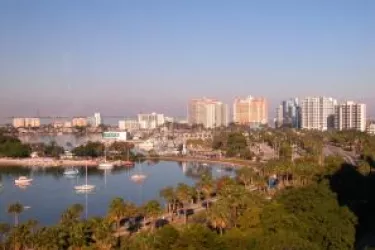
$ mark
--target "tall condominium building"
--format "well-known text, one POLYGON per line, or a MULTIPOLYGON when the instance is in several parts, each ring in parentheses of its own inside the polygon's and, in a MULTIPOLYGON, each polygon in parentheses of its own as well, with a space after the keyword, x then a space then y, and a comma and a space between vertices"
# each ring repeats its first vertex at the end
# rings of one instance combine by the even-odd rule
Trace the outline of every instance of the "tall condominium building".
POLYGON ((94 113, 94 115, 95 125, 94 123, 95 127, 101 126, 100 125, 102 124, 102 120, 101 115, 100 113, 94 113))
POLYGON ((189 101, 188 108, 188 120, 189 124, 202 124, 206 128, 211 128, 223 126, 228 126, 228 106, 222 102, 214 99, 205 98, 205 97, 203 98, 193 99, 189 101))
POLYGON ((268 124, 268 108, 266 99, 262 97, 256 98, 250 96, 245 99, 237 98, 234 100, 233 109, 233 120, 235 123, 247 125, 253 125, 268 124))
POLYGON ((355 130, 364 132, 366 129, 366 104, 359 104, 349 101, 335 106, 335 110, 334 121, 335 129, 342 130, 355 130))
POLYGON ((334 127, 334 114, 335 108, 334 108, 337 103, 335 99, 328 97, 307 97, 301 100, 301 128, 306 129, 310 129, 324 131, 330 129, 334 127))
POLYGON ((292 99, 286 100, 282 102, 276 111, 276 126, 278 127, 285 126, 289 126, 295 128, 300 128, 301 126, 301 122, 300 109, 299 102, 298 98, 294 98, 292 99))
POLYGON ((39 118, 14 118, 13 121, 13 126, 16 128, 22 127, 29 128, 27 127, 35 128, 40 127, 41 123, 39 118))
POLYGON ((165 123, 165 119, 164 114, 150 113, 152 114, 138 114, 138 122, 141 129, 154 129, 164 124, 165 123))
POLYGON ((138 130, 140 127, 140 125, 138 121, 136 120, 120 120, 119 123, 119 129, 122 130, 131 131, 138 130))

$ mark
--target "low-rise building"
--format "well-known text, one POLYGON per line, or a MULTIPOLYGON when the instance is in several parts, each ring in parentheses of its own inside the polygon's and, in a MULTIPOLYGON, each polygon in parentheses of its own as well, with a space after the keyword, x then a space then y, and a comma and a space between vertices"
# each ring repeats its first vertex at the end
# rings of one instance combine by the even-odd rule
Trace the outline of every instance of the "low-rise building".
POLYGON ((128 141, 130 136, 128 132, 124 131, 120 132, 116 131, 107 131, 109 132, 105 132, 101 135, 103 136, 103 140, 111 142, 112 141, 128 141))
POLYGON ((24 118, 14 118, 13 121, 13 127, 18 128, 25 127, 25 122, 24 118))
POLYGON ((36 128, 40 127, 41 123, 39 118, 14 118, 13 121, 13 126, 16 128, 23 128, 21 127, 30 128, 36 128))
POLYGON ((367 129, 366 128, 367 133, 374 135, 375 135, 375 123, 373 122, 372 122, 368 124, 367 129))
POLYGON ((87 118, 81 117, 76 117, 72 119, 72 126, 75 127, 86 127, 88 123, 87 122, 87 118))

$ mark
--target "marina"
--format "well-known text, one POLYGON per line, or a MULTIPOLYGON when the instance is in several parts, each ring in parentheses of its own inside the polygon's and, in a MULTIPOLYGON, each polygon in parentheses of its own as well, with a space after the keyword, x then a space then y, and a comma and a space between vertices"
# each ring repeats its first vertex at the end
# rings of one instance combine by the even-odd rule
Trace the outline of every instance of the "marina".
POLYGON ((7 213, 8 206, 13 203, 18 202, 29 208, 20 215, 20 221, 25 221, 29 219, 36 219, 43 225, 51 225, 59 221, 61 213, 70 206, 76 203, 83 204, 88 217, 101 216, 106 214, 110 201, 117 196, 139 205, 153 199, 165 203, 159 195, 160 190, 168 186, 176 186, 181 182, 192 186, 203 175, 211 175, 216 178, 226 175, 235 176, 235 170, 216 164, 208 164, 204 167, 202 163, 190 162, 182 162, 162 161, 157 163, 149 162, 138 163, 133 167, 115 167, 111 170, 104 171, 94 167, 87 168, 87 182, 85 167, 76 168, 80 172, 75 175, 64 175, 65 169, 56 167, 50 168, 2 167, 0 169, 0 179, 3 186, 0 193, 0 221, 12 223, 12 216, 7 213), (33 178, 32 184, 17 186, 13 182, 21 176, 28 176, 33 178), (135 175, 145 176, 133 181, 135 175), (219 173, 214 169, 222 169, 219 173))

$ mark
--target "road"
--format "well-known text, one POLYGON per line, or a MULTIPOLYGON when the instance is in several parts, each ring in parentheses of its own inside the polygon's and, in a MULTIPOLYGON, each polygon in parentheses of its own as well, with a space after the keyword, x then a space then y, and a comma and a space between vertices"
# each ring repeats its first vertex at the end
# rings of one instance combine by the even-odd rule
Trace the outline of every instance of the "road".
POLYGON ((356 165, 356 157, 354 153, 350 151, 346 151, 342 149, 342 148, 327 144, 327 145, 324 146, 323 151, 325 156, 337 155, 342 157, 346 162, 354 166, 356 165))

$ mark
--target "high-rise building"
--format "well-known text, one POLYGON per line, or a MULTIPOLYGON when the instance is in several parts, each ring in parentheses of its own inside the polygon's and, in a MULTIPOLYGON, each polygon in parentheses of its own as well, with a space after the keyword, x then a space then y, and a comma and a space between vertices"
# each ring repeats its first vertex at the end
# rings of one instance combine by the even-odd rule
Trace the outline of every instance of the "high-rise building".
POLYGON ((335 106, 334 125, 335 129, 342 130, 355 130, 364 132, 366 129, 366 104, 359 104, 349 101, 335 106))
POLYGON ((152 114, 138 114, 138 122, 141 129, 154 129, 164 124, 165 122, 164 114, 150 113, 152 114))
POLYGON ((119 123, 119 129, 122 130, 131 131, 138 130, 140 127, 140 125, 138 121, 136 120, 120 120, 119 123))
POLYGON ((193 99, 189 101, 188 108, 188 120, 189 124, 202 124, 206 128, 211 128, 223 126, 228 126, 228 106, 222 102, 214 99, 205 98, 205 97, 203 98, 193 99))
POLYGON ((233 109, 233 121, 236 123, 246 125, 260 125, 268 123, 268 108, 266 99, 262 97, 256 98, 250 96, 245 99, 237 98, 234 100, 233 109))
POLYGON ((95 125, 94 123, 95 127, 101 126, 100 125, 102 124, 102 120, 101 115, 100 113, 95 113, 94 115, 95 121, 95 125))
POLYGON ((307 97, 301 100, 301 128, 306 129, 310 129, 324 131, 330 129, 334 127, 334 114, 335 108, 334 108, 337 103, 335 99, 328 97, 307 97))
POLYGON ((285 126, 289 126, 293 128, 300 128, 301 126, 301 121, 299 102, 298 98, 295 98, 283 101, 277 109, 276 112, 276 126, 278 127, 285 126))

